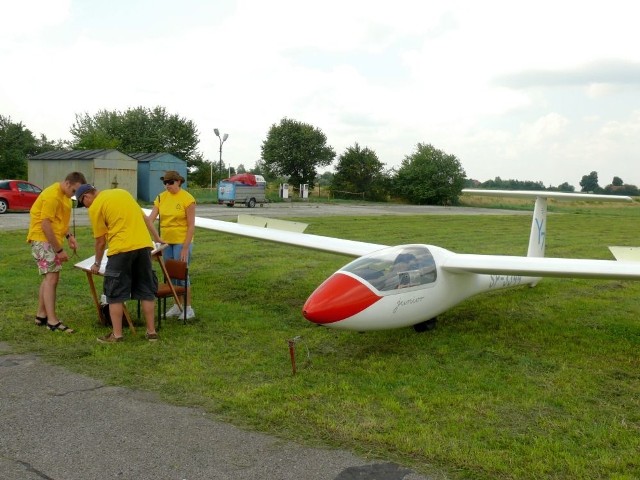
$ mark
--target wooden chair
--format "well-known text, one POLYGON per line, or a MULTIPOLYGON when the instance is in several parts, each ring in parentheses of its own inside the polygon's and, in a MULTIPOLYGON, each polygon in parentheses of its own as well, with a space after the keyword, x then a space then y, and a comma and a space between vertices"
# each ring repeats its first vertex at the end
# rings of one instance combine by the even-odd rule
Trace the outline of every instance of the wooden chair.
POLYGON ((166 298, 173 297, 176 303, 182 311, 183 323, 186 324, 187 310, 186 312, 187 292, 186 282, 188 278, 188 266, 186 262, 169 259, 165 261, 161 255, 157 255, 157 259, 162 269, 164 279, 163 283, 159 283, 156 295, 158 299, 158 329, 160 329, 162 316, 166 316, 166 298), (171 280, 181 280, 185 282, 185 286, 174 285, 171 280))

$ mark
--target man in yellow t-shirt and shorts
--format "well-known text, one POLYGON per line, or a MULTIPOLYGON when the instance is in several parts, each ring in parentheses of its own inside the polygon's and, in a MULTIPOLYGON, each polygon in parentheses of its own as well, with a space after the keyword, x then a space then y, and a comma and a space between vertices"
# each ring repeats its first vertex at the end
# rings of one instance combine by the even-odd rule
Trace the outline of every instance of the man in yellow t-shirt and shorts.
POLYGON ((113 332, 97 340, 102 343, 115 343, 123 340, 122 323, 125 301, 131 299, 140 300, 147 327, 146 338, 150 341, 154 341, 158 338, 155 328, 154 316, 155 294, 159 283, 152 267, 151 253, 153 246, 151 235, 154 241, 163 243, 157 231, 130 193, 122 189, 111 189, 100 191, 88 183, 80 186, 76 193, 79 206, 87 207, 95 241, 95 262, 91 268, 92 273, 97 274, 106 249, 108 257, 104 275, 104 292, 108 305, 113 328, 113 332))
POLYGON ((42 280, 39 290, 38 308, 35 318, 35 324, 39 326, 46 326, 51 331, 70 333, 75 332, 59 320, 55 312, 57 286, 63 263, 69 260, 68 254, 63 248, 64 239, 67 239, 69 248, 75 251, 78 247, 75 237, 69 230, 72 206, 71 198, 79 187, 86 182, 85 176, 79 172, 72 172, 66 176, 64 181, 54 183, 42 191, 30 209, 30 223, 27 240, 31 245, 32 255, 36 261, 42 280))

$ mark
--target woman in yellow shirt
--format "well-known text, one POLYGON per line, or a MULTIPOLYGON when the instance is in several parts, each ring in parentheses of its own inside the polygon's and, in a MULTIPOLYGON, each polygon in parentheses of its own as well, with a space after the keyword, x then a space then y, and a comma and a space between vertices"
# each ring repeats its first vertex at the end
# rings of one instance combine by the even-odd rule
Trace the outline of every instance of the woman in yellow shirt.
MULTIPOLYGON (((170 246, 163 251, 164 258, 190 262, 192 250, 192 245, 195 229, 195 214, 196 202, 193 196, 181 187, 185 180, 177 171, 166 171, 162 179, 166 190, 159 194, 154 201, 154 206, 149 216, 152 223, 159 215, 160 229, 160 235, 170 246)), ((187 319, 195 318, 195 314, 191 304, 191 296, 190 279, 186 281, 187 291, 187 319)), ((166 313, 166 317, 178 317, 182 315, 178 305, 173 305, 166 313)))

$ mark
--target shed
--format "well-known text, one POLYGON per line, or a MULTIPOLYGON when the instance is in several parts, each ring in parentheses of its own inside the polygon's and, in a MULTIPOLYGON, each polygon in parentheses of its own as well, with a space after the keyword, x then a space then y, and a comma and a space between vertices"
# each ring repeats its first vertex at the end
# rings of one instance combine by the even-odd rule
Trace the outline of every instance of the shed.
POLYGON ((133 197, 137 198, 138 163, 136 159, 115 149, 99 149, 95 150, 63 150, 51 151, 28 157, 28 178, 30 182, 46 187, 65 178, 68 173, 75 171, 82 172, 89 183, 93 184, 99 190, 114 188, 121 188, 130 192, 133 197))
POLYGON ((130 156, 138 161, 138 178, 137 183, 138 195, 138 199, 147 202, 152 202, 158 194, 164 191, 164 186, 160 179, 167 170, 176 170, 185 180, 184 186, 186 187, 187 171, 187 162, 169 153, 131 153, 130 156))

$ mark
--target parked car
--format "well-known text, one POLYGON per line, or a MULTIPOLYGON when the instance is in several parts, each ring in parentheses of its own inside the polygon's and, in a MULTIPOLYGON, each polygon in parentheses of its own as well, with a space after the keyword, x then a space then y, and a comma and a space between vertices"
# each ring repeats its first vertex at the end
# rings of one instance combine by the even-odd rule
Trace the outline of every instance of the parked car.
POLYGON ((42 190, 39 186, 23 180, 0 180, 0 214, 6 213, 9 210, 29 210, 42 190))

